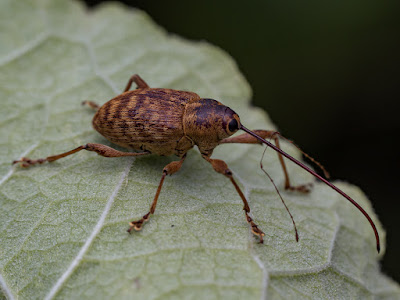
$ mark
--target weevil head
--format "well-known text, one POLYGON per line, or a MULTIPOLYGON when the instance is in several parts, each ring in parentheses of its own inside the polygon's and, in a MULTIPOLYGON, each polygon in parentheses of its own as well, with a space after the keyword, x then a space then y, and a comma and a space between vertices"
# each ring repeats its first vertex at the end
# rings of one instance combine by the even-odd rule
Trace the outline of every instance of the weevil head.
POLYGON ((198 101, 187 104, 183 120, 184 133, 198 146, 202 154, 211 154, 213 149, 218 145, 221 140, 230 136, 239 130, 241 126, 240 119, 238 115, 233 110, 217 101, 212 99, 201 99, 198 101))

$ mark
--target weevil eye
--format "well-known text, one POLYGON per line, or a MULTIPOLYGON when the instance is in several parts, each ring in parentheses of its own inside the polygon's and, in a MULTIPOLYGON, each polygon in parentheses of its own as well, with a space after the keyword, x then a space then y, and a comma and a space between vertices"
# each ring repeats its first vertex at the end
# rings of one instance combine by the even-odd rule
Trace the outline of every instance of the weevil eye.
POLYGON ((233 134, 235 132, 239 129, 239 124, 237 120, 235 119, 233 119, 229 122, 228 127, 229 132, 233 134))

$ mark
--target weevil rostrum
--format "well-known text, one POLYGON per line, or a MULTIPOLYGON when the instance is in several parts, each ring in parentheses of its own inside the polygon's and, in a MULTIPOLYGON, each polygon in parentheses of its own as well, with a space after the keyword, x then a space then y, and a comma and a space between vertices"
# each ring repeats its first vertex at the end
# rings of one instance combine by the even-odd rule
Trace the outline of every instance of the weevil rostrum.
MULTIPOLYGON (((250 216, 250 207, 243 193, 234 179, 231 171, 223 160, 210 158, 214 149, 219 145, 229 143, 243 143, 252 144, 263 143, 277 151, 285 178, 285 189, 308 192, 307 185, 291 186, 283 157, 285 157, 301 167, 329 186, 357 207, 368 220, 375 234, 377 250, 380 251, 380 242, 378 232, 371 218, 359 204, 341 190, 307 166, 281 150, 277 132, 265 130, 250 130, 243 126, 238 115, 230 108, 213 99, 202 98, 193 92, 162 88, 150 88, 142 78, 136 74, 130 78, 123 93, 110 100, 101 106, 91 101, 83 101, 84 104, 96 110, 92 123, 94 128, 102 135, 113 143, 126 148, 142 152, 122 152, 105 145, 92 143, 85 144, 67 152, 35 160, 24 157, 13 162, 25 167, 54 161, 83 150, 93 151, 102 156, 107 157, 138 156, 153 154, 166 156, 173 155, 179 156, 180 160, 171 162, 165 166, 154 198, 149 211, 141 219, 130 222, 129 233, 133 230, 141 230, 144 224, 155 211, 158 199, 165 177, 179 171, 186 157, 188 150, 197 146, 203 158, 212 165, 215 171, 227 177, 232 183, 243 202, 243 208, 246 220, 249 224, 254 235, 258 236, 261 244, 265 235, 250 216), (229 137, 241 129, 246 133, 233 137, 229 137), (137 85, 136 89, 130 90, 132 83, 137 85), (275 145, 270 142, 265 139, 274 139, 275 145)), ((298 238, 296 229, 296 240, 298 238)))

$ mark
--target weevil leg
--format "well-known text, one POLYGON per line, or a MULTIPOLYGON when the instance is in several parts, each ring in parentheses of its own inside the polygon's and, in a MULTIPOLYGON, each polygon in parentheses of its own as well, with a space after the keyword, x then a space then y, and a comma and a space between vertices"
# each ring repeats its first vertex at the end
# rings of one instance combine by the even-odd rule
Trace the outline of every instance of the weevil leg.
POLYGON ((246 221, 250 224, 252 233, 260 238, 260 243, 263 243, 263 236, 265 235, 263 231, 259 229, 257 225, 249 215, 250 211, 250 208, 246 199, 243 193, 238 185, 234 179, 231 171, 228 167, 226 163, 224 161, 217 159, 212 159, 206 155, 202 155, 204 159, 210 163, 216 172, 220 173, 229 178, 242 200, 244 205, 243 209, 245 212, 246 221))
POLYGON ((137 87, 137 89, 140 89, 149 88, 148 84, 137 74, 133 74, 135 75, 132 75, 127 84, 124 91, 125 92, 129 91, 133 82, 136 83, 137 87))
MULTIPOLYGON (((291 185, 289 176, 285 162, 282 155, 278 152, 278 157, 284 174, 285 180, 285 189, 305 193, 311 192, 310 191, 312 183, 295 186, 291 185)), ((224 139, 219 144, 228 143, 240 143, 257 144, 261 144, 261 142, 252 136, 247 133, 242 134, 237 136, 224 139)), ((281 149, 280 145, 279 140, 280 133, 275 131, 261 130, 254 130, 254 133, 265 139, 273 138, 276 146, 281 149)))
POLYGON ((82 106, 86 106, 96 111, 100 108, 100 104, 99 106, 98 104, 94 102, 89 100, 86 100, 82 102, 82 106))
POLYGON ((150 154, 149 152, 139 152, 141 153, 125 152, 119 151, 108 146, 100 144, 88 143, 88 144, 80 146, 72 150, 57 155, 49 156, 45 158, 34 160, 24 157, 18 160, 13 161, 13 164, 19 163, 23 167, 28 167, 37 164, 41 164, 45 162, 52 162, 59 159, 73 154, 82 150, 93 151, 102 156, 107 157, 111 157, 134 156, 138 156, 150 154))
POLYGON ((179 171, 186 157, 186 153, 179 161, 174 161, 165 166, 163 170, 161 179, 151 206, 149 212, 144 215, 141 219, 137 221, 133 221, 129 223, 130 227, 127 231, 128 231, 130 234, 133 229, 137 231, 141 230, 145 222, 149 220, 151 214, 154 214, 156 207, 159 195, 161 191, 163 184, 164 180, 167 175, 171 175, 179 171))

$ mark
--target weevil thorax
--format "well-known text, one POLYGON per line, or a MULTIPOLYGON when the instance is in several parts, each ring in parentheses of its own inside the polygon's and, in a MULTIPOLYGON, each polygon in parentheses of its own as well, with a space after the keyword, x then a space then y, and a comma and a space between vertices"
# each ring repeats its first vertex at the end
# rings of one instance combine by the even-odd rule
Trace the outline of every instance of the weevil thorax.
POLYGON ((185 135, 191 139, 198 147, 201 153, 210 157, 214 148, 218 145, 221 140, 230 136, 236 132, 240 127, 240 118, 233 110, 217 101, 212 99, 201 98, 200 100, 187 104, 183 118, 183 126, 185 135))

